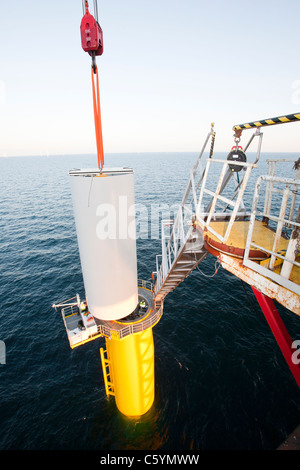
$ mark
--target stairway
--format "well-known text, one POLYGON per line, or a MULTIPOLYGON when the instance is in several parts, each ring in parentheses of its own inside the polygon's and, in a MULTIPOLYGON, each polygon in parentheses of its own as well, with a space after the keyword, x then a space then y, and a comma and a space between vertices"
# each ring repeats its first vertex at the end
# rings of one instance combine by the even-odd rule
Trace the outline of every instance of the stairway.
POLYGON ((252 168, 256 167, 256 163, 251 163, 235 161, 235 166, 240 169, 232 169, 230 165, 231 159, 213 159, 213 150, 215 133, 212 128, 206 139, 201 152, 191 172, 185 192, 175 218, 168 220, 163 220, 161 232, 162 248, 161 254, 156 256, 156 272, 152 274, 157 276, 154 285, 154 302, 162 304, 167 294, 173 291, 206 257, 208 253, 204 246, 203 234, 205 230, 214 234, 222 243, 226 242, 235 220, 240 217, 244 218, 250 215, 245 212, 243 201, 243 196, 252 168), (228 227, 224 236, 217 233, 212 229, 210 222, 216 220, 228 220, 228 227), (210 155, 206 160, 204 170, 202 169, 201 160, 207 144, 211 137, 210 155), (221 195, 230 180, 234 180, 231 198, 221 195), (237 174, 242 175, 237 178, 237 174), (212 185, 212 189, 207 188, 212 185))
POLYGON ((188 235, 171 266, 169 266, 167 262, 167 268, 165 274, 163 269, 164 263, 162 262, 160 271, 158 272, 157 279, 154 289, 154 298, 156 303, 161 303, 168 293, 172 292, 178 285, 186 279, 186 278, 207 255, 208 253, 203 246, 203 239, 199 231, 194 228, 190 230, 188 235))

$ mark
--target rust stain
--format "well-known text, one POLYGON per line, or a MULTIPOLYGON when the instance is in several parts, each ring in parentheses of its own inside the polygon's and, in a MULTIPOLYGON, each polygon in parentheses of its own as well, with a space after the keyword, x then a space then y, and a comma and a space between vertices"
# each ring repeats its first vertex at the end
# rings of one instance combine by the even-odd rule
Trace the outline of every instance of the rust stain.
POLYGON ((242 260, 220 253, 219 252, 218 256, 223 268, 230 272, 269 297, 276 300, 285 307, 294 313, 300 316, 300 303, 299 296, 286 288, 277 284, 251 269, 243 265, 242 260))
POLYGON ((208 252, 219 259, 223 268, 250 285, 254 287, 265 295, 277 301, 287 309, 300 316, 300 299, 299 295, 280 285, 257 272, 243 265, 243 253, 231 252, 227 246, 227 251, 222 250, 221 243, 219 245, 214 240, 214 244, 219 246, 211 246, 210 241, 206 227, 203 229, 199 223, 195 220, 195 224, 198 230, 202 231, 204 238, 204 247, 208 252))

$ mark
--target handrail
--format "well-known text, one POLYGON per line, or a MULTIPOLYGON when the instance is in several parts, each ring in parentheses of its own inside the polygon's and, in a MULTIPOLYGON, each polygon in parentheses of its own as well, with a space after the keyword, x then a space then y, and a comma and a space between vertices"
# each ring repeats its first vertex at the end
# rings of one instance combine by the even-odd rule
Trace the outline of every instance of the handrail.
POLYGON ((142 279, 138 279, 138 286, 144 288, 145 288, 151 291, 153 290, 153 285, 151 281, 147 281, 142 279))
POLYGON ((67 299, 66 300, 52 305, 53 308, 62 307, 70 306, 74 306, 78 304, 78 297, 77 296, 67 299), (73 300, 75 299, 77 300, 69 304, 69 302, 73 300))
POLYGON ((156 275, 155 292, 157 293, 160 289, 180 251, 184 246, 191 232, 192 228, 189 224, 196 211, 197 201, 196 193, 204 175, 204 171, 202 171, 201 159, 204 153, 210 138, 211 142, 209 158, 212 158, 215 138, 214 125, 211 123, 211 130, 207 135, 197 160, 191 171, 185 191, 177 212, 175 219, 170 221, 163 220, 161 225, 162 245, 162 254, 156 256, 156 275), (172 231, 167 238, 164 229, 172 224, 172 231), (161 256, 161 263, 158 268, 158 257, 161 256), (198 182, 195 180, 200 169, 200 173, 198 182))
POLYGON ((299 211, 293 221, 293 214, 290 210, 288 215, 286 215, 288 208, 288 199, 291 198, 293 204, 295 190, 291 189, 297 187, 299 192, 300 184, 300 179, 284 178, 267 175, 263 175, 258 178, 255 189, 247 239, 246 244, 243 262, 244 265, 259 273, 295 293, 300 295, 300 286, 289 279, 293 266, 300 267, 300 263, 296 259, 299 248, 300 215, 299 211), (273 246, 271 250, 252 241, 255 220, 259 216, 263 217, 263 219, 272 221, 276 223, 276 229, 274 233, 274 239, 273 246), (269 190, 266 194, 266 197, 272 200, 272 192, 274 192, 273 184, 278 183, 284 185, 284 189, 276 192, 282 194, 281 206, 279 216, 271 215, 271 205, 265 203, 263 212, 258 210, 259 196, 263 181, 269 186, 269 190), (269 263, 259 264, 249 259, 249 254, 251 246, 261 250, 269 254, 269 263), (278 253, 278 247, 284 225, 293 228, 290 236, 288 245, 285 253, 278 253), (276 258, 282 259, 282 266, 279 272, 274 272, 276 258))
POLYGON ((129 335, 141 332, 149 328, 154 326, 160 319, 163 313, 163 308, 161 305, 158 310, 152 313, 145 319, 139 322, 125 325, 121 328, 114 328, 113 324, 109 326, 102 324, 98 324, 98 334, 101 334, 110 338, 121 339, 129 335))
MULTIPOLYGON (((229 237, 232 226, 238 214, 238 210, 240 206, 245 189, 250 176, 251 170, 257 166, 255 163, 235 162, 235 164, 246 168, 245 175, 238 191, 236 200, 230 200, 221 195, 224 177, 225 177, 227 168, 233 162, 229 160, 213 159, 207 159, 206 172, 204 176, 198 202, 197 211, 196 213, 197 219, 203 226, 205 228, 216 236, 221 242, 225 243, 229 237), (216 205, 218 199, 233 207, 230 217, 229 223, 226 232, 224 236, 216 232, 210 225, 211 219, 213 218, 216 205), (205 188, 210 167, 214 163, 219 163, 223 164, 217 187, 215 193, 205 188), (203 198, 204 192, 214 196, 213 198, 207 218, 205 217, 203 211, 200 210, 203 203, 203 198)), ((227 213, 223 212, 224 216, 227 213)))
MULTIPOLYGON (((200 222, 209 230, 224 242, 227 240, 236 217, 240 215, 238 210, 242 202, 242 198, 252 169, 256 167, 256 163, 251 163, 235 161, 234 164, 245 170, 245 174, 240 182, 236 187, 236 191, 231 200, 221 195, 229 180, 232 175, 230 167, 232 160, 226 160, 216 159, 212 156, 215 134, 212 128, 208 134, 198 158, 190 173, 189 179, 180 205, 174 221, 162 221, 161 230, 162 247, 161 262, 160 267, 158 267, 158 256, 156 259, 156 275, 155 294, 159 292, 181 251, 184 247, 193 230, 193 223, 196 221, 200 222), (223 212, 223 216, 230 216, 230 221, 224 238, 210 227, 210 221, 215 215, 215 208, 217 200, 221 200, 229 206, 233 206, 230 214, 223 212), (214 193, 206 188, 208 173, 211 164, 222 163, 223 165, 217 189, 214 193), (211 145, 209 157, 206 160, 206 166, 202 171, 201 159, 211 136, 211 145), (204 192, 212 195, 212 201, 204 210, 202 206, 204 192), (172 225, 171 233, 167 236, 165 232, 170 225, 172 225), (200 195, 196 194, 200 187, 200 195)), ((258 154, 256 161, 260 158, 258 154)))

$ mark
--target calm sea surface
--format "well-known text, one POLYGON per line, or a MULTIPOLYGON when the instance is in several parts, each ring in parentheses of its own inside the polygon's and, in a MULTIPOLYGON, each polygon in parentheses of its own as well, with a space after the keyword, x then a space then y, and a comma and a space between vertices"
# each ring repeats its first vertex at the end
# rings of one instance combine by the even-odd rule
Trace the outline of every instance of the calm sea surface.
MULTIPOLYGON (((196 270, 165 300, 163 318, 154 329, 156 394, 154 405, 146 415, 137 419, 126 418, 117 411, 113 397, 106 398, 99 351, 105 340, 99 339, 74 350, 70 349, 61 317, 50 305, 56 302, 84 293, 73 214, 68 173, 70 169, 96 167, 96 158, 92 156, 71 156, 0 158, 1 191, 0 204, 1 303, 0 316, 0 339, 6 345, 6 364, 0 364, 0 449, 70 449, 123 450, 128 449, 159 450, 274 449, 300 424, 300 393, 249 286, 222 269, 213 278, 215 259, 209 255, 200 267, 203 274, 196 270)), ((106 155, 106 166, 128 166, 134 168, 136 202, 150 208, 155 204, 172 204, 180 202, 190 172, 198 153, 158 154, 106 155)), ((149 280, 156 267, 156 255, 161 253, 160 241, 150 229, 148 235, 137 240, 138 269, 139 278, 149 280)), ((300 339, 300 318, 278 305, 283 319, 293 339, 300 339)), ((266 170, 265 159, 272 155, 263 154, 257 176, 266 170)), ((297 154, 275 156, 298 159, 297 154)))

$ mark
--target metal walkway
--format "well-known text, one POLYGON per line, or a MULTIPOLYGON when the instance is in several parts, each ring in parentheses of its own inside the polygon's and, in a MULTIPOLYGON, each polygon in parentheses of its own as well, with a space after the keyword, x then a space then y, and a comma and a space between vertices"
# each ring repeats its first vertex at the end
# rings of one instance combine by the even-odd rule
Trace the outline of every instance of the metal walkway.
MULTIPOLYGON (((161 229, 162 253, 156 257, 156 280, 154 286, 154 302, 162 302, 168 293, 172 292, 206 257, 210 253, 217 257, 224 268, 258 288, 265 289, 265 293, 278 301, 295 313, 300 314, 299 297, 299 249, 300 215, 298 207, 299 203, 300 165, 295 165, 296 174, 291 179, 275 176, 276 163, 273 159, 268 161, 270 175, 258 176, 255 188, 250 193, 254 195, 252 205, 246 211, 243 199, 252 170, 256 168, 260 155, 263 134, 258 127, 245 148, 245 152, 254 138, 258 136, 258 148, 254 163, 249 163, 238 155, 239 136, 235 138, 235 145, 225 161, 213 157, 215 134, 212 126, 197 160, 191 172, 185 193, 174 220, 163 220, 161 229), (262 242, 253 236, 253 230, 259 222, 267 235, 262 242), (233 232, 238 232, 235 238, 240 243, 245 242, 240 255, 236 256, 233 241, 233 232), (210 139, 211 143, 209 155, 202 171, 201 160, 210 139), (258 250, 263 254, 261 262, 255 260, 250 254, 258 250), (259 196, 260 192, 264 198, 260 203, 259 196), (282 249, 283 237, 286 246, 282 249), (261 189, 264 182, 267 188, 261 189), (262 221, 258 222, 258 217, 262 217, 262 221)), ((292 169, 292 161, 278 160, 289 164, 292 169)))
POLYGON ((211 137, 210 157, 212 157, 215 137, 215 133, 212 125, 211 130, 208 135, 198 158, 191 172, 184 196, 180 205, 176 216, 174 220, 163 220, 161 228, 162 246, 162 254, 156 256, 156 272, 153 273, 156 277, 154 288, 154 295, 155 303, 161 303, 168 293, 172 292, 194 269, 208 254, 204 247, 204 242, 203 237, 194 225, 195 217, 198 201, 196 194, 203 176, 200 160, 211 137))
POLYGON ((197 224, 198 220, 203 221, 204 226, 209 225, 211 219, 216 217, 215 206, 221 203, 223 209, 220 216, 230 218, 230 229, 237 217, 246 217, 242 199, 251 171, 257 165, 234 160, 234 166, 231 160, 217 160, 212 158, 215 138, 215 133, 212 125, 211 130, 207 136, 199 156, 191 172, 187 186, 175 220, 163 220, 161 232, 162 240, 162 254, 156 256, 156 280, 154 290, 155 303, 163 301, 167 294, 173 291, 209 254, 204 246, 204 237, 197 224), (221 164, 220 178, 217 178, 217 186, 213 192, 207 186, 210 165, 221 164), (211 141, 210 149, 204 170, 202 169, 201 160, 210 139, 211 141), (222 194, 232 178, 235 186, 230 194, 231 199, 222 194), (237 178, 237 174, 242 168, 246 168, 245 175, 241 178, 237 178))
POLYGON ((162 242, 162 254, 156 256, 156 280, 154 290, 155 303, 163 301, 167 294, 173 291, 209 254, 204 245, 204 230, 199 230, 198 221, 203 222, 203 228, 210 227, 210 222, 219 216, 229 218, 229 230, 221 240, 225 241, 235 220, 250 215, 245 212, 243 201, 243 196, 251 171, 257 165, 234 160, 234 166, 231 160, 218 160, 213 158, 215 134, 212 124, 211 130, 208 134, 198 158, 191 172, 187 186, 176 216, 174 220, 163 220, 161 232, 162 242), (208 189, 209 177, 209 170, 212 165, 221 167, 220 177, 216 179, 217 169, 213 168, 214 172, 214 180, 217 184, 214 190, 208 189), (201 160, 208 144, 211 139, 210 149, 204 170, 202 168, 201 160), (231 179, 235 184, 229 196, 225 197, 223 194, 231 179), (238 177, 238 173, 244 167, 245 175, 238 177), (222 208, 220 212, 216 214, 216 206, 221 204, 222 208))
MULTIPOLYGON (((163 301, 166 295, 174 290, 195 268, 207 255, 208 253, 203 246, 203 239, 200 234, 196 229, 192 229, 183 240, 182 246, 177 247, 177 254, 174 260, 172 261, 171 255, 176 253, 176 248, 170 239, 168 244, 164 239, 162 261, 160 268, 157 271, 157 279, 154 291, 155 299, 155 303, 163 301)), ((165 229, 165 220, 163 223, 163 230, 165 229)), ((161 256, 157 256, 157 264, 160 257, 161 256)))

